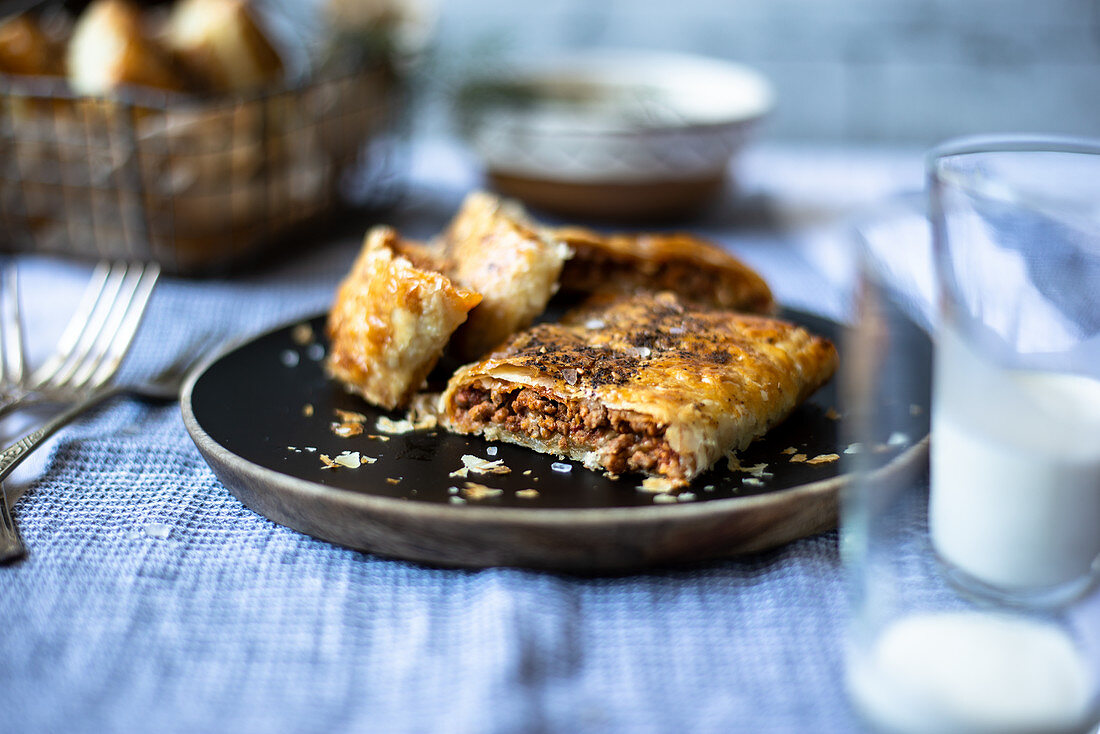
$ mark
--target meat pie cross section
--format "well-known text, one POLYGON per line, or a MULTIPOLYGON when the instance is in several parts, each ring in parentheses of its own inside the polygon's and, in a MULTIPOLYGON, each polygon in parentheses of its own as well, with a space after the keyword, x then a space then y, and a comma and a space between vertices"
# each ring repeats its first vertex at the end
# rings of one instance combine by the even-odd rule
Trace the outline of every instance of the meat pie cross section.
POLYGON ((832 377, 838 359, 832 343, 786 321, 686 305, 670 292, 616 298, 603 296, 569 313, 561 322, 540 324, 514 336, 484 360, 462 367, 450 380, 439 405, 448 429, 522 445, 541 452, 565 456, 613 474, 635 472, 668 478, 674 486, 684 486, 728 452, 740 450, 788 416, 792 410, 832 377))

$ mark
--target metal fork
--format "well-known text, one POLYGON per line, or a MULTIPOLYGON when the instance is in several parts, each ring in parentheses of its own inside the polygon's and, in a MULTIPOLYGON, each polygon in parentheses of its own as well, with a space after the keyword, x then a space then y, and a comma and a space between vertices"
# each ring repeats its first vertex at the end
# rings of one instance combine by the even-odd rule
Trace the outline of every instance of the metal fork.
MULTIPOLYGON (((18 271, 12 262, 0 276, 0 393, 5 401, 24 389, 25 365, 23 345, 23 330, 20 305, 18 271)), ((23 555, 23 544, 10 512, 4 486, 0 481, 0 560, 10 555, 23 555)))
MULTIPOLYGON (((201 362, 208 351, 205 340, 199 340, 159 374, 147 382, 127 385, 113 385, 97 390, 71 406, 0 452, 0 482, 4 481, 25 458, 49 439, 57 431, 96 406, 115 397, 127 396, 150 402, 169 402, 178 399, 181 386, 192 369, 201 362)), ((0 557, 0 563, 17 559, 25 554, 25 549, 5 503, 0 502, 0 557)))
POLYGON ((19 388, 0 402, 0 416, 27 405, 42 402, 70 401, 106 385, 116 374, 138 328, 160 272, 159 266, 153 263, 104 262, 98 264, 75 312, 65 329, 53 354, 36 371, 20 382, 19 388))
MULTIPOLYGON (((10 267, 3 277, 4 288, 0 302, 0 361, 5 392, 0 402, 0 417, 20 407, 42 402, 74 401, 83 395, 91 402, 117 372, 137 330, 160 272, 159 265, 100 262, 96 269, 76 311, 66 327, 52 356, 27 379, 25 375, 21 318, 19 312, 18 277, 10 267)), ((20 455, 0 480, 0 562, 20 557, 25 550, 1 483, 22 459, 20 455)), ((70 408, 38 430, 57 424, 38 441, 40 442, 66 423, 57 420, 71 413, 70 408)), ((110 396, 103 396, 87 405, 84 410, 110 396)))

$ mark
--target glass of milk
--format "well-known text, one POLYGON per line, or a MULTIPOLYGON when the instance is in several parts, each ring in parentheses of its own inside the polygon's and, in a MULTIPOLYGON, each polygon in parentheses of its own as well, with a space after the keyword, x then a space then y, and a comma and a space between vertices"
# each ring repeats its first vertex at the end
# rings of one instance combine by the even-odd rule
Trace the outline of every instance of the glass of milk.
POLYGON ((859 477, 844 500, 842 549, 851 580, 853 617, 848 649, 848 684, 854 706, 876 730, 895 732, 1089 732, 1100 720, 1100 358, 1100 140, 961 139, 929 154, 927 198, 899 202, 857 224, 861 271, 856 324, 842 354, 850 407, 848 461, 859 477), (930 426, 928 452, 921 440, 930 426))

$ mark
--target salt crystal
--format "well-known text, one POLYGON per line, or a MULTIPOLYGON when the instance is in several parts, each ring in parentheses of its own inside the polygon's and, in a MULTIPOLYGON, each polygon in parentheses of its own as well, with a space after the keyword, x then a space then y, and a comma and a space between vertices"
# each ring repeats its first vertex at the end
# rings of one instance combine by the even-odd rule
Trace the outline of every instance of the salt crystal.
POLYGON ((653 496, 653 503, 673 503, 677 502, 676 497, 670 494, 657 494, 653 496))
POLYGON ((572 471, 572 466, 568 464, 557 462, 551 463, 551 469, 556 472, 563 473, 568 473, 572 471))
POLYGON ((908 444, 910 440, 907 434, 899 432, 894 432, 889 437, 887 441, 887 446, 902 446, 908 444))
POLYGON ((496 456, 498 452, 498 447, 494 446, 490 446, 486 448, 486 456, 496 456))
POLYGON ((293 350, 288 349, 282 351, 280 354, 280 360, 285 367, 294 367, 298 365, 300 360, 299 354, 293 350))
POLYGON ((566 383, 570 385, 575 385, 578 379, 578 373, 576 369, 568 368, 563 370, 561 374, 566 383))
POLYGON ((306 354, 307 357, 314 361, 319 361, 325 357, 325 348, 320 344, 315 343, 306 348, 306 354))
POLYGON ((602 320, 596 319, 590 319, 584 323, 585 329, 599 329, 604 328, 606 324, 602 320))

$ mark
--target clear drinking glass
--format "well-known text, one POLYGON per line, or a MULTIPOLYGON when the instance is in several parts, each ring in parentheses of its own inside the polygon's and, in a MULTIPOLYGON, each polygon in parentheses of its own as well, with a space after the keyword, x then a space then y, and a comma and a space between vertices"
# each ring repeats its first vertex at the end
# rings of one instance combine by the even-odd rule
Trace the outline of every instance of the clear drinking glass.
POLYGON ((928 208, 900 203, 857 226, 861 267, 857 323, 842 354, 851 413, 850 466, 860 477, 844 500, 842 547, 852 584, 853 617, 848 652, 848 684, 853 703, 874 728, 894 732, 1086 732, 1100 719, 1100 382, 1100 142, 1069 140, 969 139, 938 147, 928 158, 928 208), (919 417, 930 409, 930 471, 919 471, 919 417))

